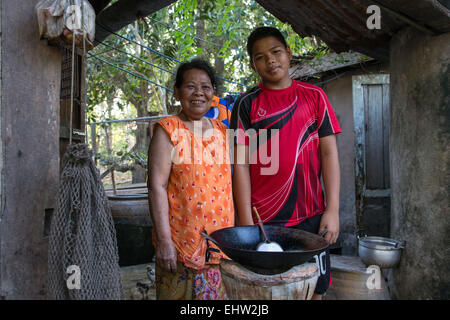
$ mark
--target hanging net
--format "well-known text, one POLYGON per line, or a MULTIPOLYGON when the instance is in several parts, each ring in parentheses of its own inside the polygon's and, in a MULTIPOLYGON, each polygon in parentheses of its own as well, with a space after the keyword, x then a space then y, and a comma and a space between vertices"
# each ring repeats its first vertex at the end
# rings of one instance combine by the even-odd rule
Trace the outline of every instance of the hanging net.
POLYGON ((122 298, 122 291, 116 235, 115 229, 106 194, 97 169, 92 160, 92 152, 86 144, 70 144, 63 158, 63 167, 60 180, 57 207, 51 223, 49 246, 49 289, 52 299, 77 300, 117 300, 122 298))

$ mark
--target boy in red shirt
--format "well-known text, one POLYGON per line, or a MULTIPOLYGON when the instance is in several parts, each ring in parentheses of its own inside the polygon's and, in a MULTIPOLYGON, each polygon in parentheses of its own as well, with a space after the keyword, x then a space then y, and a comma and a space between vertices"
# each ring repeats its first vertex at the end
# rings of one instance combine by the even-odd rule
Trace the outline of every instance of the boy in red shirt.
MULTIPOLYGON (((260 75, 261 81, 258 85, 240 96, 234 105, 231 120, 231 128, 237 130, 234 158, 233 191, 240 225, 253 225, 256 221, 251 208, 255 206, 264 223, 296 228, 320 234, 326 230, 325 239, 331 244, 335 243, 339 233, 339 199, 340 171, 335 134, 341 132, 336 116, 326 96, 321 88, 291 79, 288 72, 292 54, 283 36, 275 27, 261 27, 254 30, 248 38, 247 47, 252 69, 260 75), (320 179, 322 175, 326 196, 326 206, 320 179)), ((312 299, 321 299, 330 284, 330 262, 328 250, 316 258, 321 273, 312 299)))

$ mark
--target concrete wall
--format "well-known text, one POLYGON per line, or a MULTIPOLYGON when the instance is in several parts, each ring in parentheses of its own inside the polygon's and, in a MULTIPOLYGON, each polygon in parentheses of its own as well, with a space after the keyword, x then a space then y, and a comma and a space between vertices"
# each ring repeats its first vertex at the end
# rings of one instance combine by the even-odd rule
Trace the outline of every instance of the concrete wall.
POLYGON ((61 59, 59 49, 47 46, 46 40, 39 40, 38 24, 34 7, 38 0, 26 1, 4 0, 1 4, 1 123, 1 160, 3 167, 1 174, 0 239, 0 299, 45 299, 47 291, 47 250, 48 240, 44 235, 44 223, 45 211, 55 207, 55 196, 59 179, 59 99, 61 59))
POLYGON ((342 254, 351 255, 356 255, 357 251, 356 230, 357 232, 355 198, 355 150, 354 145, 355 141, 354 134, 353 108, 352 85, 352 75, 388 73, 389 71, 387 65, 379 65, 365 68, 365 70, 359 69, 352 71, 346 71, 342 77, 323 85, 323 88, 330 102, 334 109, 343 132, 337 136, 337 141, 339 156, 341 176, 340 195, 340 235, 339 239, 343 245, 343 250, 342 254))
POLYGON ((393 297, 401 299, 450 299, 450 263, 449 240, 450 223, 449 204, 449 130, 450 126, 449 95, 450 33, 433 37, 425 36, 411 29, 406 29, 401 31, 392 38, 390 58, 391 70, 391 120, 390 153, 392 193, 391 222, 391 233, 393 237, 407 241, 407 246, 403 252, 400 264, 393 272, 393 297))

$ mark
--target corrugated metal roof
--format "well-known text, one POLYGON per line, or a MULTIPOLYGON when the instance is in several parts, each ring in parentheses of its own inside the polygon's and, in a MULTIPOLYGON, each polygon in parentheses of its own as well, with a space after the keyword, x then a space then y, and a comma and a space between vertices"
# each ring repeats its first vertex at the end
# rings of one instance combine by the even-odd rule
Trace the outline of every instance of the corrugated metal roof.
MULTIPOLYGON (((409 25, 431 34, 445 33, 450 31, 450 10, 442 4, 443 0, 303 0, 255 0, 280 20, 289 23, 300 36, 309 36, 314 35, 322 39, 331 48, 336 52, 355 51, 380 60, 389 60, 389 43, 392 36, 402 28, 409 25), (369 30, 366 23, 369 16, 366 11, 368 6, 376 4, 381 8, 381 29, 369 30)), ((136 10, 141 15, 147 15, 175 1, 173 0, 121 0, 103 11, 97 19, 115 31, 136 19, 136 10), (123 5, 132 14, 124 17, 123 8, 116 10, 123 5)), ((90 0, 98 14, 111 0, 90 0)), ((96 36, 102 40, 107 36, 106 31, 98 30, 96 36)))
POLYGON ((289 23, 300 36, 317 36, 336 52, 356 51, 381 60, 389 60, 389 43, 391 38, 397 31, 413 22, 433 33, 444 33, 450 31, 450 11, 436 0, 379 0, 375 1, 357 0, 279 0, 275 1, 265 0, 255 0, 280 20, 289 23), (366 12, 369 5, 378 4, 381 10, 381 29, 368 30, 367 20, 370 15, 366 12))
POLYGON ((289 73, 292 78, 296 79, 328 71, 342 68, 361 64, 370 61, 375 61, 374 59, 355 52, 343 52, 339 54, 332 52, 321 57, 315 57, 312 59, 301 59, 301 62, 292 61, 289 69, 289 73))

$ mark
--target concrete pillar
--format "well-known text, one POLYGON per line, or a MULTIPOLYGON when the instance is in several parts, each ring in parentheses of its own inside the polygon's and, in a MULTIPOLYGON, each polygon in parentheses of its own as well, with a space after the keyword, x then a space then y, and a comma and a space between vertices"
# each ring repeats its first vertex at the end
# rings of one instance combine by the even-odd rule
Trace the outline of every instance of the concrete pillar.
POLYGON ((0 121, 1 155, 0 228, 0 299, 45 299, 47 295, 47 255, 48 238, 44 235, 45 219, 55 207, 59 176, 59 104, 61 57, 58 49, 48 46, 45 40, 40 40, 35 7, 37 0, 27 1, 3 0, 1 4, 1 82, 0 121))
POLYGON ((342 241, 343 249, 342 253, 346 255, 356 255, 356 229, 355 188, 354 147, 354 128, 352 102, 352 75, 347 75, 337 80, 322 86, 333 107, 343 133, 336 136, 338 148, 340 167, 341 180, 340 191, 340 210, 339 214, 340 228, 340 241, 342 241))
POLYGON ((391 105, 390 156, 392 195, 391 218, 391 237, 407 241, 406 249, 403 251, 400 265, 393 271, 392 294, 395 299, 450 299, 450 267, 449 236, 450 225, 449 202, 449 131, 450 125, 449 94, 450 33, 434 37, 426 36, 410 28, 399 31, 391 40, 390 62, 391 70, 391 105))

